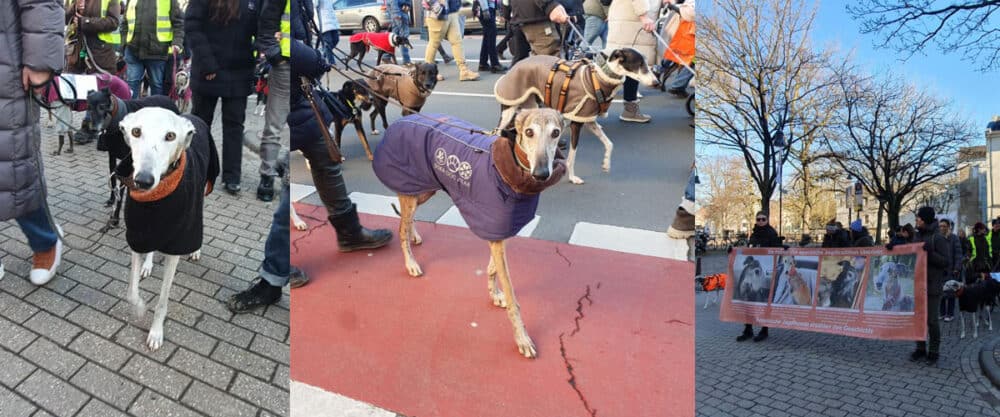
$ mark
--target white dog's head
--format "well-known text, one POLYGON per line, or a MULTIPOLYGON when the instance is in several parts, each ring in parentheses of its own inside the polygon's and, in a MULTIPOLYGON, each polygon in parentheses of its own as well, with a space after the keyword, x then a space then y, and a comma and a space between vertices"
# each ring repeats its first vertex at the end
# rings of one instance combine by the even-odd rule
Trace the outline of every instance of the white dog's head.
POLYGON ((190 144, 195 134, 194 125, 188 120, 166 109, 153 107, 148 107, 126 115, 119 124, 130 148, 133 161, 133 181, 139 190, 152 190, 159 184, 161 178, 181 156, 190 144))
POLYGON ((520 111, 515 118, 515 129, 517 133, 516 146, 526 154, 528 163, 527 168, 535 179, 541 181, 547 180, 554 170, 553 166, 559 141, 562 134, 563 120, 562 115, 554 109, 545 108, 541 109, 528 109, 520 111))
POLYGON ((880 266, 878 275, 876 276, 875 281, 876 290, 881 291, 888 281, 897 280, 899 276, 903 275, 907 272, 907 268, 905 265, 892 262, 886 262, 880 266))
POLYGON ((649 86, 656 86, 657 80, 646 61, 645 57, 635 49, 629 48, 616 49, 607 57, 606 64, 609 69, 615 73, 622 76, 626 76, 639 81, 649 86))
POLYGON ((958 281, 954 280, 948 280, 943 287, 943 292, 948 295, 953 295, 960 291, 965 286, 963 282, 958 281))

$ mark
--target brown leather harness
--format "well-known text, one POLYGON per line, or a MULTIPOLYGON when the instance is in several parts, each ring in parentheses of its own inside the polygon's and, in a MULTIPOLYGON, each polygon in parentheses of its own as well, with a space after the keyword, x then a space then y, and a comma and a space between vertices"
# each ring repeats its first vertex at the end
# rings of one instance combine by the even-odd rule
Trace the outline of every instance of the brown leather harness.
MULTIPOLYGON (((543 100, 545 105, 556 110, 562 114, 565 108, 567 96, 570 84, 577 70, 582 66, 589 64, 589 60, 585 60, 572 61, 571 65, 567 65, 567 61, 563 60, 556 62, 550 70, 545 86, 543 100), (566 74, 560 89, 558 97, 557 105, 553 106, 554 99, 552 95, 552 91, 555 75, 560 72, 566 74)), ((592 84, 600 111, 599 113, 605 113, 611 105, 611 101, 613 97, 607 97, 601 89, 597 73, 594 69, 589 68, 590 76, 592 84)))

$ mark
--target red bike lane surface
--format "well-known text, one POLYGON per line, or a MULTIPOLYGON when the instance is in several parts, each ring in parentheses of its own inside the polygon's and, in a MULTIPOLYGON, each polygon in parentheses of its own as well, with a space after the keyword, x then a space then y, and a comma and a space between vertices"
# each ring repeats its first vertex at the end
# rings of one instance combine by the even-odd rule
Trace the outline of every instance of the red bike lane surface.
MULTIPOLYGON (((507 242, 507 259, 522 317, 538 351, 538 358, 529 361, 518 353, 507 314, 489 301, 486 270, 489 246, 464 228, 416 222, 424 244, 412 247, 425 276, 412 279, 405 270, 397 236, 385 249, 339 254, 334 233, 321 207, 296 203, 296 210, 311 227, 307 232, 292 231, 292 264, 302 268, 312 280, 307 286, 291 291, 291 379, 412 417, 451 416, 499 417, 612 416, 694 416, 694 329, 693 264, 525 238, 513 238, 507 242)), ((363 225, 397 230, 399 219, 362 214, 363 225)))

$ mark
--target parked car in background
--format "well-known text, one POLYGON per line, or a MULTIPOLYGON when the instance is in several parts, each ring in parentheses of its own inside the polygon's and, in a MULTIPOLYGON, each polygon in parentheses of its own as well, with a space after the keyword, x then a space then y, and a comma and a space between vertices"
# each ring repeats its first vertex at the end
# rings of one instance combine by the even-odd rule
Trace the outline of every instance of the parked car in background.
POLYGON ((353 31, 356 30, 363 30, 369 32, 377 32, 383 29, 388 29, 391 24, 391 20, 385 0, 338 0, 334 5, 341 30, 353 31))

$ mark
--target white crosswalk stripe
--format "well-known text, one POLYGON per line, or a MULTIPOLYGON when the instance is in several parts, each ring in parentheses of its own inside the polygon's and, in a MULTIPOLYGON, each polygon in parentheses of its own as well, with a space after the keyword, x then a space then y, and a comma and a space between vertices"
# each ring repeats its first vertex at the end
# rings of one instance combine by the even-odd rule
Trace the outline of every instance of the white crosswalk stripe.
POLYGON ((396 417, 396 413, 382 409, 372 405, 346 397, 342 395, 326 391, 320 388, 296 381, 291 381, 290 388, 290 417, 396 417))

